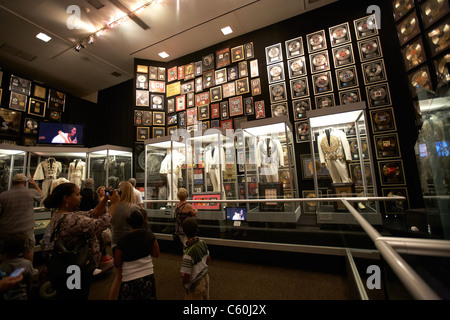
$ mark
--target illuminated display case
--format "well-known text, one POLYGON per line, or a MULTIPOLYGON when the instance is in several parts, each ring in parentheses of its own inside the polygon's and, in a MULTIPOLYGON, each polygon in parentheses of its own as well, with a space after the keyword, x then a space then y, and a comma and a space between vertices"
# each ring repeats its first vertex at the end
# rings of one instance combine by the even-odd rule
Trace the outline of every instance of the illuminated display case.
MULTIPOLYGON (((371 148, 369 141, 367 123, 365 114, 366 104, 361 102, 330 108, 308 111, 307 116, 310 124, 311 136, 312 164, 315 192, 314 196, 319 198, 364 197, 372 197, 377 196, 377 192, 371 148)), ((356 223, 342 202, 313 202, 317 216, 317 223, 322 224, 354 224, 356 223)), ((354 207, 372 224, 377 225, 382 223, 378 201, 354 203, 354 207)))
POLYGON ((6 144, 1 144, 0 147, 0 193, 9 190, 11 186, 11 182, 14 175, 18 173, 25 173, 26 164, 27 158, 27 153, 24 148, 12 145, 6 144))
MULTIPOLYGON (((280 199, 299 198, 296 165, 296 160, 294 156, 293 133, 289 119, 285 117, 277 117, 242 123, 242 130, 237 135, 237 147, 239 195, 241 199, 280 199)), ((248 204, 248 221, 283 222, 297 223, 301 213, 301 208, 298 202, 281 202, 272 201, 248 204)))

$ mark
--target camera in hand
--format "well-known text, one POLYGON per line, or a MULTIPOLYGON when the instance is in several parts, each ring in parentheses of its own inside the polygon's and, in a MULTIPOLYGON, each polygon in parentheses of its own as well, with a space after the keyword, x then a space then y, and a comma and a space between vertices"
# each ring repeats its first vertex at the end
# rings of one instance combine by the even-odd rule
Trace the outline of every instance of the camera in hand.
POLYGON ((120 189, 115 189, 111 187, 110 187, 106 189, 105 190, 105 195, 108 196, 113 194, 114 190, 116 190, 119 196, 120 196, 122 192, 121 191, 120 189))

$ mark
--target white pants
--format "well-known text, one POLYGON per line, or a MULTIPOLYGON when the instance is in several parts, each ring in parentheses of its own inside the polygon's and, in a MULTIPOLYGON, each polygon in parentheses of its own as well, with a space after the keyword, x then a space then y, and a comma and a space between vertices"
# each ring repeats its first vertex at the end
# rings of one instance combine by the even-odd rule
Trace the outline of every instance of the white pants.
POLYGON ((278 174, 271 174, 267 175, 263 175, 261 176, 262 178, 262 182, 275 182, 275 183, 279 182, 279 178, 278 174))
MULTIPOLYGON (((169 173, 168 175, 167 173, 167 178, 168 196, 168 200, 177 200, 178 186, 178 175, 174 173, 169 173)), ((175 205, 175 203, 170 203, 170 205, 175 205)))
POLYGON ((349 177, 347 166, 345 161, 335 160, 326 160, 326 164, 331 176, 333 183, 348 183, 352 182, 350 178, 349 177))

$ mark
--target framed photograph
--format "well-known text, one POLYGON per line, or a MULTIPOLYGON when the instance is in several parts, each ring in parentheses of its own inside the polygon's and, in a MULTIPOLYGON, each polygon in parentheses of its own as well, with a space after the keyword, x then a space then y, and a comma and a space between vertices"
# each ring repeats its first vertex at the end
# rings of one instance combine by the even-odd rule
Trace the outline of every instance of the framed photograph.
POLYGON ((223 84, 227 82, 227 69, 225 68, 221 68, 223 69, 217 70, 215 72, 215 84, 218 85, 223 84))
POLYGON ((333 91, 333 85, 330 71, 323 73, 319 73, 312 76, 313 85, 314 93, 315 95, 327 93, 333 91))
POLYGON ((335 68, 339 68, 350 65, 355 63, 353 48, 352 44, 347 44, 342 46, 333 48, 332 52, 333 56, 333 59, 335 68))
POLYGON ((315 154, 315 170, 314 168, 312 159, 311 154, 302 154, 304 155, 300 155, 302 171, 302 178, 305 179, 313 179, 314 175, 314 169, 316 172, 317 178, 320 179, 329 179, 331 178, 330 173, 327 167, 326 166, 321 164, 319 160, 319 154, 315 154))
POLYGON ((215 85, 215 83, 214 74, 215 74, 214 70, 210 70, 203 73, 203 89, 207 89, 215 85))
POLYGON ((227 68, 227 75, 228 81, 233 81, 237 79, 238 79, 238 66, 234 66, 227 68))
POLYGON ((305 98, 303 99, 293 100, 292 103, 293 107, 294 121, 300 121, 305 120, 307 119, 306 112, 310 110, 311 110, 311 99, 309 98, 305 98))
POLYGON ((401 50, 405 67, 405 71, 408 71, 422 64, 427 60, 425 48, 422 39, 422 37, 418 37, 418 38, 405 46, 401 50))
POLYGON ((405 197, 405 200, 385 200, 384 203, 385 209, 385 213, 404 213, 406 209, 410 207, 409 201, 408 192, 406 187, 394 187, 390 188, 382 188, 382 197, 405 197))
POLYGON ((306 65, 305 58, 304 56, 295 59, 289 60, 288 61, 288 67, 289 77, 290 79, 302 76, 306 76, 307 74, 307 69, 306 65))
POLYGON ((222 101, 224 102, 220 102, 220 118, 221 120, 225 120, 229 119, 230 116, 229 111, 229 106, 228 101, 222 101))
POLYGON ((207 71, 212 70, 214 69, 215 63, 214 54, 209 54, 207 55, 202 57, 202 68, 203 74, 207 71))
POLYGON ((363 63, 361 65, 363 71, 364 83, 365 85, 369 85, 375 83, 385 81, 387 81, 387 76, 384 62, 383 58, 378 60, 374 60, 369 62, 363 63))
POLYGON ((243 99, 245 114, 246 116, 253 115, 254 115, 255 111, 254 110, 253 97, 248 97, 243 99))
POLYGON ((195 105, 195 94, 192 92, 191 92, 186 95, 186 107, 189 108, 194 107, 195 105))
MULTIPOLYGON (((198 210, 221 210, 221 203, 216 203, 208 202, 204 203, 198 202, 196 202, 191 205, 198 210)), ((195 194, 192 196, 194 201, 205 200, 211 201, 216 200, 221 200, 221 194, 219 193, 210 193, 206 194, 202 193, 201 195, 195 195, 195 194)))
POLYGON ((419 92, 424 89, 431 90, 432 90, 431 75, 431 74, 427 65, 425 65, 414 71, 408 74, 409 86, 411 93, 413 97, 417 97, 418 93, 419 92))
POLYGON ((232 130, 233 128, 233 120, 231 119, 227 120, 220 121, 222 122, 220 124, 222 129, 227 130, 232 130))
POLYGON ((378 28, 376 20, 376 16, 374 14, 355 20, 354 21, 354 26, 357 39, 357 40, 361 40, 370 37, 377 35, 378 35, 378 28))
POLYGON ((314 73, 330 70, 330 63, 329 58, 328 51, 322 51, 310 55, 310 64, 311 72, 314 73))
POLYGON ((316 32, 308 34, 306 37, 307 44, 309 53, 312 53, 326 49, 327 49, 327 44, 325 34, 325 30, 321 30, 316 32))
MULTIPOLYGON (((27 108, 27 103, 28 97, 27 95, 15 92, 11 92, 10 94, 10 98, 9 107, 11 109, 20 111, 25 112, 27 108)), ((0 101, 1 103, 1 99, 0 101)))
POLYGON ((245 94, 250 92, 248 78, 242 78, 244 79, 239 79, 235 81, 236 89, 236 94, 239 95, 245 94))
POLYGON ((287 93, 286 86, 285 82, 281 82, 275 84, 269 85, 270 99, 271 104, 281 102, 287 100, 287 93))
POLYGON ((151 103, 150 108, 154 110, 164 110, 164 95, 155 94, 151 94, 151 103))
POLYGON ((10 78, 10 82, 9 91, 14 92, 22 94, 29 96, 31 92, 32 81, 13 75, 12 74, 10 78))
POLYGON ((388 106, 392 105, 391 97, 390 92, 389 86, 387 82, 383 83, 382 83, 366 87, 367 100, 369 109, 370 108, 376 108, 388 106))
POLYGON ((208 92, 204 92, 195 95, 195 106, 209 105, 210 101, 210 93, 208 92))
POLYGON ((250 61, 250 77, 252 78, 259 77, 259 69, 258 60, 256 59, 250 61))
POLYGON ((195 91, 194 80, 186 82, 181 85, 181 94, 186 94, 195 91))
POLYGON ((244 49, 243 45, 238 45, 240 46, 233 47, 231 50, 231 59, 232 63, 240 61, 245 59, 244 53, 244 49))
POLYGON ((150 128, 148 127, 137 127, 137 133, 136 140, 139 141, 144 141, 150 138, 150 128))
POLYGON ((249 43, 244 44, 244 53, 245 59, 253 59, 254 57, 254 44, 253 42, 249 42, 249 43))
POLYGON ((197 122, 197 108, 191 108, 186 111, 187 119, 187 126, 195 125, 197 122))
POLYGON ((365 62, 370 60, 382 58, 383 56, 382 48, 381 46, 380 39, 379 36, 367 39, 358 42, 358 47, 359 51, 360 59, 361 62, 365 62))
POLYGON ((181 111, 186 110, 186 97, 185 95, 181 95, 176 97, 176 112, 177 112, 181 111))
POLYGON ((264 100, 260 100, 262 101, 255 101, 255 111, 256 119, 261 119, 266 117, 265 108, 265 104, 264 100))
POLYGON ((226 47, 228 48, 226 48, 216 51, 216 69, 220 69, 229 65, 230 65, 230 48, 226 47))
POLYGON ((261 82, 260 78, 254 78, 256 79, 251 79, 251 90, 252 96, 262 95, 261 86, 261 82))
POLYGON ((303 41, 302 37, 297 37, 292 39, 285 41, 286 55, 287 59, 290 59, 304 55, 304 48, 303 41))
POLYGON ((394 113, 392 107, 388 108, 375 110, 370 110, 370 114, 372 126, 372 130, 374 134, 382 132, 397 131, 396 124, 394 113))
POLYGON ((292 99, 296 99, 306 97, 310 95, 309 90, 309 86, 307 77, 302 77, 304 78, 293 79, 295 80, 290 80, 290 84, 291 94, 292 99))
POLYGON ((357 66, 353 65, 348 67, 336 70, 336 79, 338 87, 338 90, 344 90, 355 87, 358 87, 359 83, 358 78, 356 67, 357 66))
POLYGON ((237 95, 236 94, 236 87, 234 82, 230 82, 230 83, 223 84, 222 87, 223 94, 223 98, 226 98, 237 95))
POLYGON ((381 186, 392 185, 405 185, 404 169, 402 160, 388 160, 384 161, 379 161, 378 163, 380 176, 381 186))
POLYGON ((310 140, 310 131, 309 122, 307 121, 299 121, 301 122, 296 122, 295 125, 296 142, 298 143, 309 142, 310 140))
POLYGON ((242 61, 238 63, 239 78, 249 77, 248 76, 248 66, 247 61, 242 61))
POLYGON ((347 43, 351 42, 351 36, 350 32, 349 23, 347 22, 329 28, 330 42, 332 47, 338 46, 347 43))
POLYGON ((218 103, 212 103, 211 106, 211 119, 215 119, 220 118, 220 104, 218 103))
POLYGON ((140 90, 136 90, 136 106, 143 106, 148 107, 149 105, 149 91, 140 90))
POLYGON ((181 128, 186 128, 187 124, 187 118, 186 111, 183 111, 178 113, 178 127, 181 128))
POLYGON ((148 87, 149 83, 148 74, 142 74, 137 73, 136 76, 136 89, 140 89, 147 90, 150 88, 148 87))
POLYGON ((397 158, 401 157, 401 152, 400 150, 398 137, 397 133, 388 133, 390 134, 376 135, 374 137, 376 155, 377 159, 397 158))
POLYGON ((166 96, 169 97, 175 96, 181 94, 181 85, 180 81, 176 81, 178 82, 171 83, 167 85, 167 91, 166 96))
POLYGON ((66 94, 63 92, 53 89, 49 89, 48 102, 47 107, 48 105, 48 108, 53 110, 64 111, 65 107, 65 102, 66 94))
POLYGON ((184 66, 184 79, 185 81, 190 80, 195 78, 195 65, 193 62, 184 66))
POLYGON ((289 118, 288 102, 284 102, 280 103, 271 105, 271 113, 272 117, 278 117, 285 116, 289 118))
POLYGON ((202 76, 203 72, 203 65, 202 61, 198 61, 194 63, 195 69, 194 68, 194 73, 195 77, 197 77, 202 76))
POLYGON ((149 91, 152 93, 166 93, 165 83, 164 81, 160 81, 150 80, 149 83, 149 91))
POLYGON ((392 1, 392 5, 394 20, 397 21, 399 20, 415 6, 414 4, 414 0, 394 0, 396 1, 392 1))
POLYGON ((165 135, 165 128, 163 127, 153 127, 152 130, 152 138, 157 138, 164 137, 165 135))
POLYGON ((359 102, 361 101, 361 97, 360 90, 359 88, 355 88, 348 90, 344 91, 340 91, 339 94, 340 104, 343 105, 359 102))
POLYGON ((167 118, 167 124, 168 126, 172 126, 177 125, 178 121, 178 115, 176 114, 172 114, 174 115, 168 115, 167 118))
POLYGON ((45 117, 46 107, 47 103, 44 101, 40 100, 30 97, 28 101, 28 114, 41 117, 45 117))
POLYGON ((233 97, 229 98, 229 102, 230 114, 229 112, 230 117, 232 117, 245 114, 244 113, 242 96, 236 96, 238 97, 233 97))
POLYGON ((47 96, 47 89, 44 87, 40 85, 36 84, 34 84, 33 92, 33 96, 40 99, 46 100, 47 96))
POLYGON ((197 116, 198 121, 201 121, 208 120, 210 116, 209 111, 209 105, 202 105, 204 106, 200 106, 196 109, 198 109, 198 118, 197 116))
POLYGON ((396 29, 397 27, 397 33, 400 45, 401 46, 408 42, 414 38, 421 33, 421 31, 418 18, 416 13, 413 9, 407 16, 407 17, 397 24, 396 29))
POLYGON ((315 97, 315 103, 316 109, 320 109, 329 107, 333 107, 336 106, 336 102, 334 93, 330 93, 328 94, 320 95, 315 97))
POLYGON ((153 113, 153 125, 164 126, 166 124, 165 121, 165 116, 166 118, 165 112, 161 112, 155 111, 153 113))
POLYGON ((195 93, 199 93, 203 91, 203 78, 201 77, 195 79, 195 93))
POLYGON ((282 52, 281 43, 277 43, 277 44, 272 45, 265 48, 266 61, 267 65, 274 64, 272 63, 277 63, 283 61, 283 56, 282 52))

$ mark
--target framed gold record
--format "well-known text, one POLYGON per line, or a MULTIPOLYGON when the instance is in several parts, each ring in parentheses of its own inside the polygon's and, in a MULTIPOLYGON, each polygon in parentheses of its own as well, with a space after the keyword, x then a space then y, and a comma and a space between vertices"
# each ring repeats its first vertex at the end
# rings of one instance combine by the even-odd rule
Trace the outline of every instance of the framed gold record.
POLYGON ((418 37, 417 39, 410 43, 404 46, 401 50, 406 72, 424 63, 427 59, 424 45, 421 37, 418 37))
POLYGON ((297 37, 292 39, 285 41, 286 55, 287 59, 290 59, 304 55, 304 51, 303 38, 301 37, 297 37))
POLYGON ((226 48, 216 51, 216 69, 220 69, 230 65, 231 58, 230 55, 230 48, 226 47, 228 48, 226 48))
POLYGON ((289 118, 288 102, 284 102, 280 103, 271 105, 271 113, 272 117, 285 117, 289 118))
POLYGON ((232 63, 240 61, 245 59, 244 53, 244 49, 243 45, 238 45, 240 46, 233 47, 231 50, 231 61, 232 63))
POLYGON ((385 66, 384 59, 377 59, 379 60, 375 60, 368 62, 362 63, 361 66, 363 74, 364 82, 365 85, 368 85, 373 84, 378 82, 387 81, 387 76, 385 66))
POLYGON ((165 119, 166 117, 165 112, 153 111, 153 125, 160 126, 165 126, 166 122, 165 119))
POLYGON ((365 161, 370 159, 369 149, 365 135, 360 139, 360 143, 358 143, 358 139, 354 137, 353 138, 349 137, 348 136, 348 141, 350 148, 350 152, 352 161, 359 161, 360 157, 360 152, 363 159, 365 161))
POLYGON ((288 60, 288 70, 289 78, 292 79, 297 77, 306 76, 307 74, 307 69, 304 55, 300 57, 294 59, 288 60))
POLYGON ((354 27, 356 35, 357 40, 361 40, 370 37, 377 35, 378 35, 378 27, 376 19, 376 16, 374 14, 354 20, 354 27))
POLYGON ((433 57, 438 55, 444 52, 449 48, 450 44, 450 18, 447 18, 441 23, 431 29, 427 33, 427 37, 429 46, 433 57))
POLYGON ((218 86, 211 88, 210 89, 210 101, 211 103, 221 101, 223 97, 222 94, 222 86, 218 85, 220 86, 218 86))
POLYGON ((312 53, 326 49, 327 49, 327 43, 325 35, 325 30, 321 30, 316 32, 308 34, 306 37, 307 45, 309 54, 310 53, 312 53))
POLYGON ((295 122, 295 126, 296 140, 297 143, 309 142, 310 140, 310 129, 309 122, 307 121, 298 121, 300 122, 295 122))
POLYGON ((434 61, 437 78, 440 79, 444 78, 449 71, 446 66, 450 61, 450 53, 445 54, 445 55, 434 61))
POLYGON ((329 70, 328 72, 315 74, 312 76, 312 80, 313 90, 315 95, 327 93, 333 91, 333 85, 332 80, 331 73, 329 70))
POLYGON ((327 94, 315 96, 315 107, 316 109, 320 109, 325 108, 332 107, 336 106, 336 102, 334 93, 330 93, 328 94, 327 94))
POLYGON ((406 18, 397 24, 396 29, 397 27, 397 32, 399 41, 401 46, 408 42, 421 33, 419 22, 417 15, 415 11, 412 11, 412 12, 408 14, 406 18))
POLYGON ((330 70, 330 62, 328 52, 327 50, 323 51, 314 53, 309 56, 310 62, 311 73, 323 72, 326 71, 330 70))
MULTIPOLYGON (((314 201, 309 201, 307 202, 303 202, 303 212, 306 214, 315 214, 317 209, 317 205, 319 203, 314 201)), ((319 197, 317 197, 314 190, 303 190, 302 193, 303 198, 306 199, 321 198, 322 196, 321 192, 319 189, 320 195, 319 193, 319 197)))
POLYGON ((383 82, 385 83, 380 83, 366 87, 366 92, 368 105, 369 109, 372 108, 376 108, 388 106, 392 105, 391 95, 388 82, 383 82))
POLYGON ((400 158, 401 154, 398 137, 398 133, 388 133, 390 134, 376 135, 374 137, 374 142, 377 160, 378 159, 400 158))
POLYGON ((306 77, 301 77, 303 78, 299 78, 291 80, 290 79, 290 83, 291 95, 292 99, 296 99, 306 97, 310 95, 309 88, 308 78, 306 77))
POLYGON ((389 188, 382 188, 382 197, 405 197, 405 200, 385 200, 384 203, 385 209, 385 213, 404 213, 406 209, 410 207, 409 201, 408 192, 406 187, 393 187, 389 188))
POLYGON ((251 85, 251 90, 252 96, 254 96, 261 95, 262 93, 261 85, 261 81, 260 78, 250 79, 251 85))
POLYGON ((287 100, 287 93, 285 81, 269 85, 270 98, 270 102, 273 104, 285 101, 287 100))
POLYGON ((393 0, 392 4, 394 20, 397 21, 399 20, 415 6, 414 4, 414 0, 393 0))
POLYGON ((390 107, 388 108, 372 110, 370 112, 371 123, 372 125, 372 130, 374 134, 385 132, 397 131, 395 118, 393 109, 394 108, 390 107))
POLYGON ((137 127, 137 132, 136 141, 144 141, 150 138, 150 128, 148 127, 137 127))
POLYGON ((352 181, 353 182, 355 187, 362 187, 364 183, 363 180, 365 179, 368 186, 369 184, 369 186, 373 185, 373 181, 371 171, 370 164, 367 160, 363 162, 364 168, 364 172, 363 172, 361 164, 358 162, 354 162, 349 164, 349 171, 352 181))
POLYGON ((341 105, 345 105, 353 103, 360 102, 361 100, 360 88, 354 88, 349 90, 344 91, 340 91, 339 94, 340 103, 341 105))
POLYGON ((330 42, 332 47, 338 46, 347 43, 351 42, 351 36, 350 32, 349 23, 347 22, 342 24, 334 26, 329 28, 330 42))
POLYGON ((44 101, 47 97, 47 89, 44 87, 40 85, 36 84, 34 84, 33 92, 33 96, 35 96, 37 98, 44 99, 44 101))
POLYGON ((238 95, 242 95, 250 92, 249 81, 247 77, 245 78, 239 79, 235 81, 236 89, 236 94, 238 95))
POLYGON ((405 181, 403 161, 401 160, 388 160, 384 161, 380 161, 378 162, 381 185, 383 186, 405 185, 405 181))
POLYGON ((267 65, 283 61, 283 55, 281 47, 281 43, 276 43, 278 44, 275 44, 265 48, 266 59, 267 65))
POLYGON ((305 120, 307 119, 306 112, 310 110, 311 110, 311 98, 304 98, 302 99, 293 100, 292 102, 294 118, 294 121, 300 121, 305 120))
POLYGON ((164 137, 165 135, 165 127, 153 127, 152 130, 152 138, 157 138, 164 137))
POLYGON ((254 43, 252 42, 248 42, 250 43, 245 43, 243 47, 244 47, 244 56, 246 60, 249 59, 253 59, 255 57, 254 54, 254 43))
POLYGON ((378 36, 376 37, 370 38, 362 40, 363 41, 358 42, 358 46, 360 58, 361 62, 364 62, 383 57, 383 54, 381 46, 380 38, 378 36))
POLYGON ((214 54, 209 54, 207 55, 202 57, 202 70, 203 74, 207 71, 214 69, 215 65, 215 59, 214 54))
POLYGON ((15 110, 24 112, 26 111, 27 107, 28 96, 27 95, 15 92, 11 92, 10 97, 9 108, 15 110))
POLYGON ((339 68, 347 66, 355 63, 353 48, 352 44, 347 44, 342 46, 333 48, 332 52, 334 64, 335 68, 339 68))
POLYGON ((219 106, 220 110, 220 120, 225 120, 229 119, 230 116, 229 111, 229 106, 228 101, 222 101, 224 102, 220 102, 219 106))
POLYGON ((429 28, 432 25, 445 16, 450 12, 448 0, 427 0, 421 4, 421 11, 422 21, 425 29, 429 28))
POLYGON ((267 66, 268 81, 270 85, 271 84, 285 80, 285 74, 284 67, 282 62, 281 62, 279 63, 278 63, 267 66))
POLYGON ((215 84, 218 85, 223 84, 227 82, 227 70, 226 68, 222 68, 215 71, 215 84))
POLYGON ((25 118, 24 123, 24 133, 27 134, 38 134, 39 124, 40 123, 36 120, 31 118, 25 118))
POLYGON ((411 92, 413 97, 417 97, 420 92, 425 90, 432 90, 431 75, 431 74, 427 65, 424 65, 418 69, 413 71, 408 74, 408 78, 411 92))
POLYGON ((359 84, 358 76, 355 64, 347 67, 339 69, 335 71, 336 75, 336 79, 338 86, 338 90, 345 90, 350 88, 357 87, 359 84))
POLYGON ((149 70, 148 77, 149 75, 149 80, 158 80, 158 68, 154 66, 149 66, 149 70))

